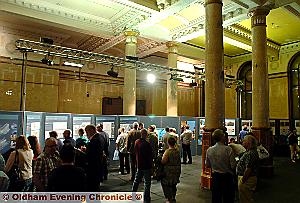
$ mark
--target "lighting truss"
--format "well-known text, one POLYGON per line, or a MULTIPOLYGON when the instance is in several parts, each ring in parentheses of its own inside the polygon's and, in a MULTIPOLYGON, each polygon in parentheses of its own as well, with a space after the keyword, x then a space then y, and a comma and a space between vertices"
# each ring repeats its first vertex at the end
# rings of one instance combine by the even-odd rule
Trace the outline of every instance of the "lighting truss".
POLYGON ((117 57, 87 51, 70 48, 33 41, 20 39, 15 42, 17 49, 23 52, 32 52, 37 54, 44 55, 59 57, 69 59, 84 61, 114 66, 115 67, 120 67, 139 70, 140 71, 147 71, 163 73, 170 75, 176 74, 178 78, 179 77, 190 78, 195 79, 204 77, 204 74, 200 72, 202 70, 195 67, 195 72, 184 70, 180 70, 175 68, 148 63, 140 61, 117 57))

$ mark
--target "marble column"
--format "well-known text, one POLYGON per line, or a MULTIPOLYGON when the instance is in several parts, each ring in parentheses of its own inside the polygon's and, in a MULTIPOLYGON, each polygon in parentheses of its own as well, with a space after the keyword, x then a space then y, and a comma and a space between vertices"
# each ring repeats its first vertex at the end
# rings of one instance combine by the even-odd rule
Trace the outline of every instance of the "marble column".
MULTIPOLYGON (((273 151, 273 138, 272 133, 269 122, 269 83, 268 76, 267 53, 267 47, 266 24, 266 17, 269 13, 270 9, 266 7, 257 7, 249 11, 249 15, 251 16, 252 42, 252 124, 253 122, 252 130, 255 136, 258 140, 261 143, 267 148, 270 153, 274 152, 273 151)), ((273 176, 273 162, 272 157, 261 164, 260 175, 265 176, 273 176)))
POLYGON ((223 64, 223 30, 222 23, 223 25, 222 16, 222 0, 205 0, 205 7, 206 14, 205 18, 206 20, 206 25, 205 29, 206 33, 205 56, 205 123, 205 127, 202 139, 202 164, 201 183, 201 187, 211 189, 211 169, 206 168, 205 162, 206 152, 208 147, 212 145, 211 138, 212 133, 215 129, 219 128, 224 129, 225 99, 224 71, 223 64))
MULTIPOLYGON (((167 116, 177 116, 177 111, 178 113, 177 106, 177 81, 173 80, 169 80, 169 78, 167 78, 167 116)), ((172 41, 166 43, 166 44, 168 48, 168 67, 170 67, 176 69, 177 67, 177 63, 178 45, 174 42, 170 42, 172 41)))
MULTIPOLYGON (((123 99, 123 115, 136 115, 136 69, 133 69, 125 68, 124 73, 124 78, 123 99)), ((125 48, 125 55, 127 56, 131 56, 136 57, 137 43, 137 38, 139 34, 139 32, 131 30, 128 30, 124 32, 125 37, 126 35, 125 48)))

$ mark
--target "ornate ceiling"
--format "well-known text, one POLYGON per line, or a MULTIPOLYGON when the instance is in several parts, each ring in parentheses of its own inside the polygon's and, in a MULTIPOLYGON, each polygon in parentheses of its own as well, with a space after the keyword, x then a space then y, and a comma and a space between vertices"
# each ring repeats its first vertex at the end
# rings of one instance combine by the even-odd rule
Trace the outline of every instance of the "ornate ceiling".
MULTIPOLYGON (((0 16, 1 34, 10 34, 12 42, 20 37, 31 40, 38 41, 40 37, 48 37, 53 39, 55 44, 69 47, 117 56, 124 56, 124 38, 123 31, 127 29, 134 29, 140 31, 140 36, 138 40, 138 56, 143 59, 153 55, 161 57, 167 57, 167 51, 165 43, 172 40, 180 42, 179 47, 180 60, 194 59, 201 62, 204 58, 205 40, 205 15, 204 0, 103 0, 0 0, 0 16)), ((300 41, 300 0, 223 0, 224 54, 229 58, 245 54, 251 53, 251 27, 248 15, 249 9, 261 5, 268 5, 273 8, 267 18, 268 55, 277 57, 280 46, 300 41)), ((13 47, 7 45, 5 50, 13 53, 13 47)))

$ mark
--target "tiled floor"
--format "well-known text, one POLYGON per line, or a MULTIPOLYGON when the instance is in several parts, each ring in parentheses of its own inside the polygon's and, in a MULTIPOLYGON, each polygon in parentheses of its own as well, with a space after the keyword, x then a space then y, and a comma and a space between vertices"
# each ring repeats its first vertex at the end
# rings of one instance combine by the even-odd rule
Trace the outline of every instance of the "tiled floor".
MULTIPOLYGON (((260 179, 258 185, 257 191, 255 193, 255 202, 262 203, 281 203, 300 202, 300 159, 297 163, 293 163, 286 157, 276 157, 274 160, 274 168, 275 174, 273 178, 269 179, 260 179)), ((176 198, 178 203, 200 203, 211 202, 211 192, 207 190, 201 190, 199 181, 201 170, 201 156, 195 156, 193 159, 193 164, 182 165, 182 172, 180 182, 178 185, 177 197, 176 198)), ((119 175, 117 171, 115 170, 109 174, 109 179, 102 185, 102 191, 122 191, 126 192, 131 191, 132 182, 129 181, 131 175, 119 175)), ((165 200, 160 183, 154 180, 151 186, 151 197, 153 203, 163 203, 165 200)), ((141 182, 139 191, 143 191, 143 185, 141 182)))

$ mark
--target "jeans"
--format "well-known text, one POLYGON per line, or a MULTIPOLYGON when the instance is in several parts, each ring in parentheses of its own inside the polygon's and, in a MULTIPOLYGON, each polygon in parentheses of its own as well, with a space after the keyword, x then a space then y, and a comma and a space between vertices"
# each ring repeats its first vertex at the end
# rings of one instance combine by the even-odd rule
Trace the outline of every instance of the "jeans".
POLYGON ((143 170, 142 169, 138 169, 136 173, 136 174, 132 188, 132 192, 137 192, 139 184, 142 180, 143 176, 144 178, 144 202, 146 203, 151 202, 150 192, 151 184, 151 169, 147 169, 143 170))
POLYGON ((188 157, 189 160, 188 163, 192 163, 192 158, 191 153, 190 144, 182 144, 183 156, 183 162, 186 163, 187 159, 187 155, 188 157))

